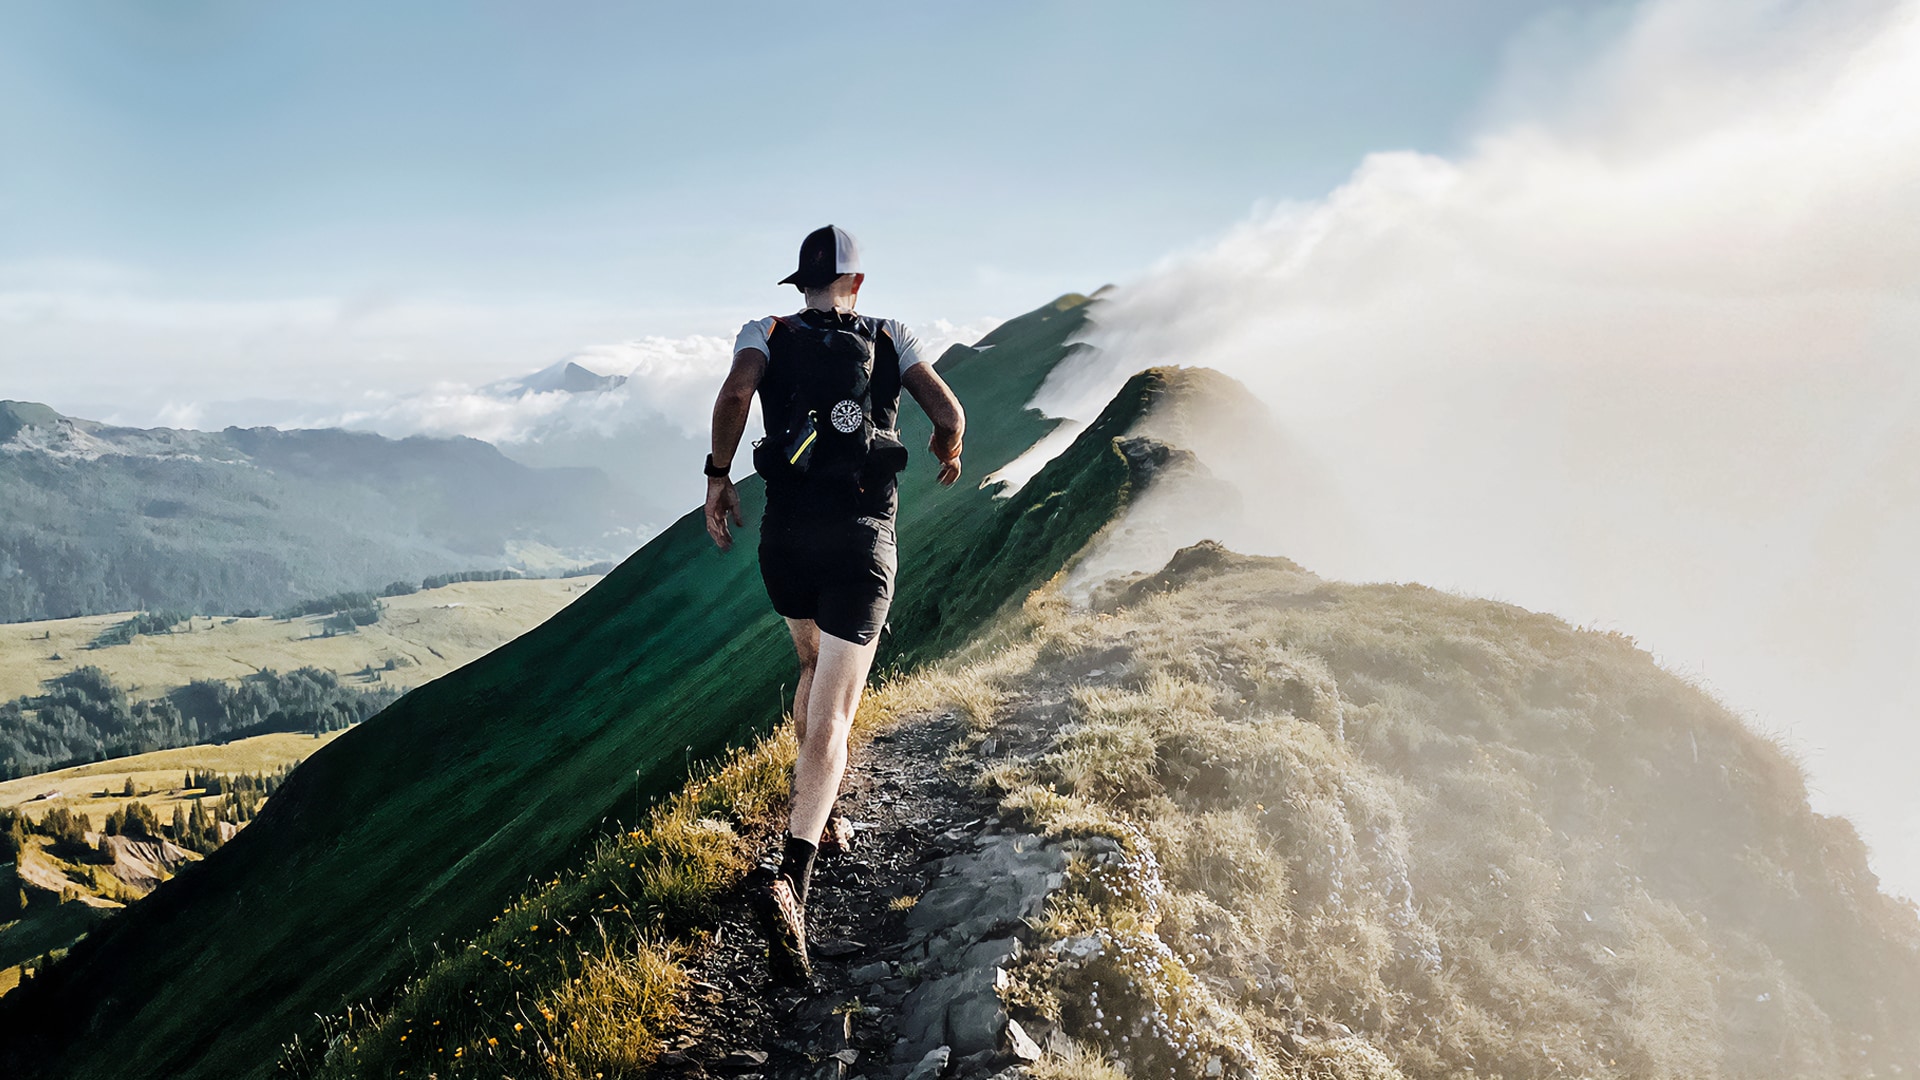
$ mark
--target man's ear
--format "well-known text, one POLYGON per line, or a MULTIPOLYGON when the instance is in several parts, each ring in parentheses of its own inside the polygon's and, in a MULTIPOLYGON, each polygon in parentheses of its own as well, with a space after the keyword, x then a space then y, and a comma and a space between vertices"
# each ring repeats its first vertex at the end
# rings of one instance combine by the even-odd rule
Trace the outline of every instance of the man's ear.
POLYGON ((857 298, 860 289, 864 282, 865 277, 864 273, 857 273, 853 275, 853 295, 857 298))

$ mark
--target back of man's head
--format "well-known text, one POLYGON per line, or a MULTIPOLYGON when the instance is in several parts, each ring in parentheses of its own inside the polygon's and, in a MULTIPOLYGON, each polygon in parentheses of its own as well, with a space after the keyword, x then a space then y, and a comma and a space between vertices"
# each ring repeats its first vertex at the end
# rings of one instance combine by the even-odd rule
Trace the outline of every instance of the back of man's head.
POLYGON ((827 225, 808 234, 801 244, 797 269, 779 283, 794 285, 804 291, 828 287, 838 279, 860 274, 861 270, 858 247, 851 234, 837 226, 827 225))

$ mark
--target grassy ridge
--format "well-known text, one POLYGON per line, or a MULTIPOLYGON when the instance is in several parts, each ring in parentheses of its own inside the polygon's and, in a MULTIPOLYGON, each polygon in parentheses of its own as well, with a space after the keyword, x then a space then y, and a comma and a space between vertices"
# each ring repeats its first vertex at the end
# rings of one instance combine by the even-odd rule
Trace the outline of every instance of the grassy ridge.
POLYGON ((1102 959, 1076 968, 1045 948, 1014 974, 1028 1004, 1146 1076, 1200 1079, 1212 1054, 1268 1064, 1262 1074, 1372 1078, 1906 1076, 1920 1059, 1920 924, 1911 905, 1882 894, 1850 824, 1812 811, 1802 773, 1782 751, 1619 634, 1577 630, 1550 616, 1416 586, 1325 583, 1285 560, 1243 557, 1203 544, 1093 613, 1059 613, 1037 632, 1031 668, 1004 676, 1016 688, 1098 666, 1106 677, 1072 679, 1065 724, 1042 752, 1001 761, 985 778, 1006 810, 1050 831, 1114 836, 1125 857, 1068 871, 1073 886, 1051 906, 1040 939, 1100 942, 1102 959), (1190 1019, 1205 1029, 1197 1040, 1173 1039, 1190 1019))
MULTIPOLYGON (((312 1015, 382 994, 421 962, 430 943, 473 932, 529 881, 562 864, 609 814, 632 818, 638 803, 677 787, 689 767, 772 727, 794 670, 784 632, 767 606, 752 553, 763 492, 752 480, 741 487, 749 522, 730 556, 713 550, 697 513, 685 516, 550 622, 487 657, 426 686, 309 759, 258 820, 218 854, 83 943, 50 975, 0 1002, 1 1065, 19 1074, 192 1077, 259 1075, 312 1015), (237 1016, 221 1004, 234 999, 262 1004, 237 1016), (215 984, 224 988, 218 1000, 182 991, 215 984), (163 1011, 140 1007, 162 997, 175 1003, 163 1011)), ((991 353, 951 352, 941 367, 969 410, 968 467, 981 475, 1015 458, 1051 426, 1022 405, 1061 358, 1084 317, 1084 298, 1070 297, 1014 321, 990 338, 991 353)), ((973 546, 1010 506, 973 487, 936 491, 923 453, 902 483, 902 612, 912 613, 939 581, 916 571, 973 546)), ((1121 492, 1079 517, 1051 523, 1081 539, 1022 550, 1032 560, 1075 549, 1107 522, 1121 492)), ((910 409, 902 424, 911 446, 925 444, 926 420, 910 409)), ((923 632, 964 633, 967 625, 935 614, 923 632)), ((1009 582, 1029 581, 1041 567, 1011 565, 1009 582)), ((1084 441, 1088 454, 1109 455, 1113 448, 1084 441)))

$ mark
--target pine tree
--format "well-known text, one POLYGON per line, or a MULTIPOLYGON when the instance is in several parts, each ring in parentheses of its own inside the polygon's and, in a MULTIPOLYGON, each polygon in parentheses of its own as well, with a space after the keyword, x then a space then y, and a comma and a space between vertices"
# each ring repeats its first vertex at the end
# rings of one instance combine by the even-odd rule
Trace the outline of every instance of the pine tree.
POLYGON ((27 847, 25 825, 21 816, 17 814, 8 814, 8 825, 5 835, 0 837, 0 855, 8 861, 17 861, 20 855, 27 847))
POLYGON ((217 847, 219 842, 217 828, 212 824, 202 798, 196 798, 189 821, 188 830, 190 841, 186 846, 202 854, 208 854, 217 847))
POLYGON ((123 791, 124 796, 130 798, 135 797, 137 793, 134 781, 132 777, 127 777, 123 791))
POLYGON ((188 825, 184 807, 176 803, 171 830, 173 842, 182 846, 186 846, 188 825))

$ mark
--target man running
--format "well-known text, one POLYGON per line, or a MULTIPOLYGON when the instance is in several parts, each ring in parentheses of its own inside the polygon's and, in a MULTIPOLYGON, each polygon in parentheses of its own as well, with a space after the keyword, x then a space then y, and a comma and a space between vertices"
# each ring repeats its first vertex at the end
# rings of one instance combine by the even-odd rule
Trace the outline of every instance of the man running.
POLYGON ((897 322, 859 315, 853 310, 864 278, 853 238, 844 229, 828 225, 809 234, 801 245, 798 270, 780 282, 798 287, 806 299, 800 313, 747 322, 737 337, 732 365, 714 407, 705 514, 707 530, 722 552, 732 548, 730 525, 744 524, 730 470, 756 392, 760 399, 766 437, 754 444, 754 467, 766 480, 766 509, 758 551, 763 579, 775 611, 786 619, 801 667, 792 712, 798 744, 788 829, 779 870, 758 872, 751 883, 768 929, 770 972, 777 983, 804 986, 811 978, 805 935, 805 906, 814 858, 846 768, 848 735, 889 609, 896 570, 896 475, 908 456, 895 429, 900 390, 907 390, 935 425, 929 449, 939 463, 938 483, 950 486, 960 475, 964 416, 960 405, 907 329, 897 322))

